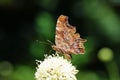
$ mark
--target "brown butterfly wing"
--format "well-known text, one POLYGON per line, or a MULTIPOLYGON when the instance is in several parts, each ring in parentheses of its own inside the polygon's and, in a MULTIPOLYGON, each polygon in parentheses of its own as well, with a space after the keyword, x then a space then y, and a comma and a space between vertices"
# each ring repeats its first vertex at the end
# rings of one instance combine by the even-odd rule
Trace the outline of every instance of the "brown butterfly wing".
POLYGON ((81 38, 80 39, 80 34, 78 33, 76 33, 76 28, 72 26, 68 23, 68 17, 63 15, 60 15, 57 21, 56 28, 55 43, 55 45, 53 45, 53 49, 60 53, 66 54, 66 56, 70 56, 68 55, 74 53, 74 54, 83 53, 85 52, 83 43, 87 41, 86 40, 81 38))

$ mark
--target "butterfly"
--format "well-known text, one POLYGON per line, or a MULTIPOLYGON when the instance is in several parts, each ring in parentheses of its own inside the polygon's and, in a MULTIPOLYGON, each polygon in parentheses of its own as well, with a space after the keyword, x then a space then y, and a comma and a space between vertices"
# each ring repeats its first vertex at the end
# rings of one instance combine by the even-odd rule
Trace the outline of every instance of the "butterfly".
POLYGON ((69 24, 68 19, 68 17, 63 15, 60 15, 58 18, 56 26, 55 40, 55 44, 53 45, 52 46, 53 50, 57 51, 56 52, 56 53, 60 53, 64 55, 67 59, 71 59, 71 54, 84 54, 85 52, 85 48, 83 44, 84 44, 85 41, 86 43, 86 39, 84 39, 80 38, 80 34, 78 33, 76 33, 76 27, 69 24))

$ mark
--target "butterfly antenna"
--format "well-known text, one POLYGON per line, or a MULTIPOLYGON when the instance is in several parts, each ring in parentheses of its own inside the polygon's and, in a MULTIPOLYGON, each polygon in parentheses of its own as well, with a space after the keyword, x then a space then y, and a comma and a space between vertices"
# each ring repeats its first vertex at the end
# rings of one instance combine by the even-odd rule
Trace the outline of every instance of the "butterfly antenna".
POLYGON ((47 53, 49 54, 54 50, 52 49, 47 53))
POLYGON ((50 41, 51 40, 46 40, 52 45, 53 45, 55 44, 50 41))
POLYGON ((46 42, 41 42, 43 41, 36 40, 36 42, 45 44, 50 45, 52 44, 50 42, 50 44, 46 42))

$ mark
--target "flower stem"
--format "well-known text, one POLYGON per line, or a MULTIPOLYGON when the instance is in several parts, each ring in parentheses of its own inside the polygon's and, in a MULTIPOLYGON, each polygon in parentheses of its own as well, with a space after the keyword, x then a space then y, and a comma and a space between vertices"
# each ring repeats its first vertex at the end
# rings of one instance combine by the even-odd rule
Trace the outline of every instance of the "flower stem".
POLYGON ((106 67, 108 71, 109 77, 110 79, 108 80, 120 80, 118 67, 117 66, 116 62, 113 60, 105 64, 106 67))

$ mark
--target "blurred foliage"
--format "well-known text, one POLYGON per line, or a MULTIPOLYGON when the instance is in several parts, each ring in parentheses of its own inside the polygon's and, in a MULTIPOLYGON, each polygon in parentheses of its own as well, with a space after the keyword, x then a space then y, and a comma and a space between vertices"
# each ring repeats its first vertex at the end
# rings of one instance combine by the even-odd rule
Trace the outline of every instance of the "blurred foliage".
MULTIPOLYGON (((55 24, 53 23, 55 23, 53 19, 52 15, 48 14, 50 13, 44 12, 43 13, 39 13, 41 14, 37 16, 36 23, 37 25, 36 30, 40 38, 43 37, 45 37, 47 39, 48 38, 49 39, 53 39, 54 34, 50 34, 54 32, 55 24), (42 35, 42 36, 41 37, 41 35, 42 35)), ((44 40, 44 39, 43 38, 43 40, 44 40)))
POLYGON ((89 72, 81 72, 77 75, 78 79, 79 80, 104 80, 104 79, 99 77, 96 73, 88 71, 89 72))
POLYGON ((16 80, 34 80, 34 71, 31 67, 22 65, 23 66, 18 65, 20 66, 17 66, 13 74, 13 79, 16 80))
POLYGON ((36 67, 36 61, 37 59, 42 60, 44 59, 44 54, 52 54, 51 49, 52 51, 51 45, 55 43, 54 41, 55 33, 56 22, 59 15, 62 14, 69 16, 69 23, 72 25, 76 25, 77 30, 81 35, 81 37, 87 39, 87 42, 85 43, 86 53, 83 55, 72 55, 72 62, 80 71, 77 75, 78 80, 120 80, 120 53, 120 31, 119 33, 120 27, 120 10, 119 12, 120 5, 120 1, 118 0, 72 0, 68 1, 64 0, 0 0, 0 80, 34 80, 34 75, 36 67), (46 41, 48 40, 52 42, 50 42, 46 41))
POLYGON ((87 0, 84 0, 83 5, 84 5, 83 7, 85 12, 87 16, 92 18, 92 19, 96 21, 94 22, 97 22, 99 26, 97 27, 99 30, 99 31, 101 34, 107 36, 105 37, 109 37, 107 38, 114 41, 120 41, 120 36, 119 38, 120 34, 119 32, 120 28, 119 25, 120 27, 120 25, 118 16, 116 15, 110 7, 111 6, 107 6, 109 5, 107 4, 103 1, 96 0, 92 0, 88 2, 87 0))

